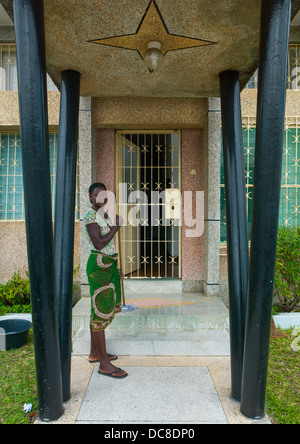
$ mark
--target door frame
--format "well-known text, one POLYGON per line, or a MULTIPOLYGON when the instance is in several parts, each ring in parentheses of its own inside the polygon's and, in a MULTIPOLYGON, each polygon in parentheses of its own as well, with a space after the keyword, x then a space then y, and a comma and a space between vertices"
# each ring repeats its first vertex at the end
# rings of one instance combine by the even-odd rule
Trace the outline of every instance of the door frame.
MULTIPOLYGON (((178 170, 179 191, 182 192, 182 169, 181 160, 182 156, 181 149, 181 130, 158 130, 154 129, 152 130, 130 129, 131 130, 125 129, 127 130, 116 130, 115 133, 115 185, 116 203, 118 209, 119 201, 119 191, 118 186, 120 182, 119 169, 118 167, 121 159, 118 148, 119 146, 119 137, 129 134, 174 134, 178 135, 178 146, 179 150, 178 155, 178 164, 179 172, 178 170)), ((179 240, 178 247, 179 245, 178 268, 178 277, 146 277, 142 276, 136 277, 131 277, 128 279, 148 279, 146 280, 154 279, 169 280, 167 279, 178 280, 182 280, 182 236, 183 214, 181 219, 182 223, 179 232, 179 240)), ((118 240, 117 241, 117 247, 119 247, 118 240)))

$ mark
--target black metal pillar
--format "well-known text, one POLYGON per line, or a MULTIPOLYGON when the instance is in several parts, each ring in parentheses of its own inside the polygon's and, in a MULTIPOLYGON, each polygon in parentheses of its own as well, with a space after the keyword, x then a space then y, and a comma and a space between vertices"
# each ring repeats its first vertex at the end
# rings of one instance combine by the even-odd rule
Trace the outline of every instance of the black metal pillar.
POLYGON ((262 0, 258 98, 254 184, 253 215, 250 260, 249 285, 242 389, 241 411, 244 415, 253 418, 263 417, 264 413, 272 309, 277 239, 280 198, 285 108, 287 69, 287 61, 291 12, 291 0, 262 0))
POLYGON ((47 99, 47 91, 45 59, 44 15, 43 0, 13 0, 17 53, 20 114, 24 193, 28 258, 36 365, 40 419, 47 421, 53 420, 61 416, 63 412, 62 389, 55 284, 51 196, 47 99))
POLYGON ((54 239, 56 278, 56 288, 58 303, 59 335, 62 371, 63 401, 65 402, 71 397, 71 386, 70 382, 71 368, 72 326, 72 301, 74 246, 74 234, 76 187, 76 168, 78 148, 78 126, 80 91, 80 73, 71 70, 67 70, 62 73, 59 137, 56 182, 55 224, 54 239))
POLYGON ((234 71, 225 71, 220 74, 221 100, 224 169, 226 204, 227 232, 228 270, 229 294, 230 331, 231 353, 231 366, 232 398, 241 401, 241 387, 245 329, 248 283, 248 248, 247 225, 245 179, 241 113, 240 94, 239 73, 234 71))

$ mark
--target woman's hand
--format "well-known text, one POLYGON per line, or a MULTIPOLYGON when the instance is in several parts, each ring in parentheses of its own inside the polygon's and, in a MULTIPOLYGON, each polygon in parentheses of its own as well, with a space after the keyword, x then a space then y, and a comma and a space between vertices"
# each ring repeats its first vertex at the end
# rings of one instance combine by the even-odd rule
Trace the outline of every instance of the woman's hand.
POLYGON ((120 215, 116 215, 116 227, 119 228, 123 225, 123 219, 120 215))
POLYGON ((123 281, 125 278, 125 276, 122 270, 120 269, 118 270, 121 278, 123 281))

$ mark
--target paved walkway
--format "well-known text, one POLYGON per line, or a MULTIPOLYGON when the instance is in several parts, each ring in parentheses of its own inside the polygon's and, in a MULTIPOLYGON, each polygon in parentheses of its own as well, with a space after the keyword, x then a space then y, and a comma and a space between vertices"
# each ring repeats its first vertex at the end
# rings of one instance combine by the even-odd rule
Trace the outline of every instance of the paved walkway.
POLYGON ((177 357, 143 357, 125 356, 119 358, 118 365, 128 372, 129 376, 123 380, 116 380, 102 376, 97 373, 98 366, 89 364, 87 356, 72 356, 72 397, 65 405, 65 414, 58 420, 50 424, 107 424, 105 425, 130 424, 136 425, 144 424, 271 424, 267 417, 261 420, 251 420, 244 417, 239 410, 239 403, 230 398, 230 357, 197 357, 193 356, 177 357))
POLYGON ((98 364, 89 364, 87 355, 90 346, 89 325, 90 301, 83 298, 73 311, 72 397, 65 405, 65 413, 59 420, 52 423, 83 424, 103 424, 117 428, 118 424, 146 425, 159 424, 270 424, 268 418, 256 421, 245 418, 240 412, 238 403, 230 398, 231 387, 230 352, 228 326, 228 311, 218 298, 207 298, 200 294, 155 294, 155 301, 151 293, 143 294, 138 301, 132 297, 127 303, 138 302, 146 307, 132 312, 118 315, 106 333, 108 351, 119 356, 117 366, 127 371, 129 376, 121 381, 97 374, 98 364))

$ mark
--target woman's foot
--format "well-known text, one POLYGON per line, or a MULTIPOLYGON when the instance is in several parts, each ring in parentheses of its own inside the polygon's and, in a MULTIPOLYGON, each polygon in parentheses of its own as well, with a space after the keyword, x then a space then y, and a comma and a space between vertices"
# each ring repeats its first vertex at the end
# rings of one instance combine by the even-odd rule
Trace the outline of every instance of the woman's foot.
POLYGON ((98 374, 108 376, 117 379, 122 379, 128 376, 127 372, 117 367, 116 367, 109 363, 109 364, 104 365, 99 367, 98 374))
MULTIPOLYGON (((89 361, 91 364, 100 362, 100 361, 99 357, 90 355, 89 357, 89 361)), ((110 354, 106 355, 108 356, 109 361, 114 361, 118 359, 118 356, 110 354)))

